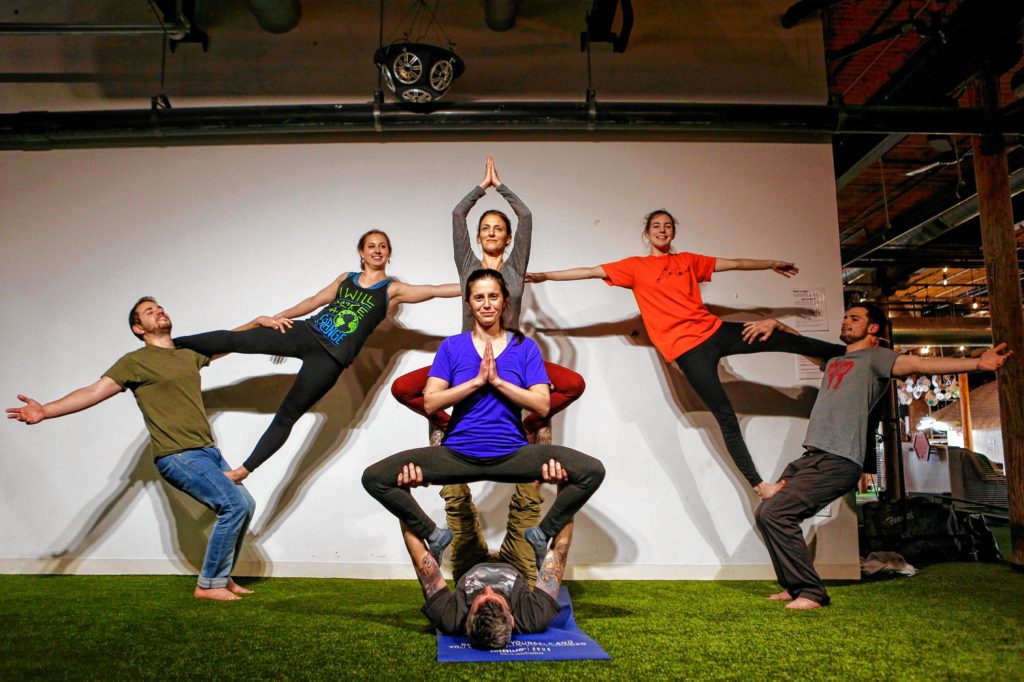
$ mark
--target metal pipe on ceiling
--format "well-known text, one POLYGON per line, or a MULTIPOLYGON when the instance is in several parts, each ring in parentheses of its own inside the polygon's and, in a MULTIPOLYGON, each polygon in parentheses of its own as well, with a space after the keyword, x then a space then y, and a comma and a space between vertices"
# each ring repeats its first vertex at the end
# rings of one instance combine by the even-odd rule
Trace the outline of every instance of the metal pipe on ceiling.
POLYGON ((621 133, 663 132, 695 135, 750 134, 780 134, 811 140, 841 132, 854 134, 884 131, 912 133, 977 134, 999 132, 999 121, 981 110, 916 107, 839 107, 828 105, 770 105, 623 102, 494 102, 449 104, 415 112, 398 105, 383 105, 376 110, 373 103, 321 105, 307 105, 54 112, 26 112, 0 115, 0 149, 48 149, 76 146, 198 144, 235 139, 278 139, 286 136, 386 132, 422 132, 593 131, 621 133))
POLYGON ((188 22, 179 21, 174 23, 167 23, 162 26, 157 24, 91 24, 69 23, 0 23, 0 35, 28 36, 49 35, 131 35, 166 34, 170 39, 179 40, 185 37, 189 31, 188 22))
POLYGON ((992 341, 991 322, 989 318, 919 317, 896 317, 891 319, 893 343, 899 345, 968 346, 991 345, 992 341))

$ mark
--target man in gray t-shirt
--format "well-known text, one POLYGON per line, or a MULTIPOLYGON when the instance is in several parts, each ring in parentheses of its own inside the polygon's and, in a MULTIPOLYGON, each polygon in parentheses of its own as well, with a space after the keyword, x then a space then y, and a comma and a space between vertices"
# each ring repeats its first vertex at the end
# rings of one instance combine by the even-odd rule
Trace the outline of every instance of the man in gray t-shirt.
MULTIPOLYGON (((789 464, 755 512, 756 523, 761 532, 782 590, 768 599, 788 601, 787 608, 805 610, 828 605, 830 601, 821 579, 816 570, 799 524, 833 501, 856 487, 864 464, 869 412, 885 391, 891 377, 913 374, 949 374, 981 370, 993 371, 1001 367, 1011 354, 1003 344, 987 350, 978 358, 929 358, 899 354, 878 344, 887 321, 885 314, 876 305, 864 303, 850 308, 844 316, 840 338, 846 345, 845 353, 826 362, 821 386, 810 416, 803 455, 789 464)), ((791 333, 795 332, 773 319, 748 324, 745 333, 746 339, 766 338, 778 329, 791 333)))

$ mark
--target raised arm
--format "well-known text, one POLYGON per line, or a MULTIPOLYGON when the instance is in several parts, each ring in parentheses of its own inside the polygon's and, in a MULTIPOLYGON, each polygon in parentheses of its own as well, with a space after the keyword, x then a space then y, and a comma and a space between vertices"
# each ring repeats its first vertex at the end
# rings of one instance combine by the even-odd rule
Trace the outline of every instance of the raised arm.
POLYGON ((774 260, 740 259, 716 258, 715 272, 734 270, 772 270, 777 273, 788 278, 796 275, 799 271, 794 263, 774 260))
POLYGON ((1007 343, 1002 343, 997 346, 987 349, 977 358, 948 358, 934 357, 928 358, 911 355, 901 355, 897 358, 892 371, 892 375, 900 377, 912 374, 946 374, 963 373, 977 371, 995 371, 1002 367, 1012 355, 1014 351, 1006 351, 1007 343))
POLYGON ((528 265, 532 243, 532 213, 522 200, 510 189, 502 183, 493 164, 493 160, 488 159, 491 168, 493 185, 498 192, 508 203, 517 217, 517 223, 513 246, 502 268, 508 268, 523 275, 528 265))
POLYGON ((570 521, 559 532, 555 537, 543 560, 537 576, 535 587, 551 596, 553 600, 557 598, 564 572, 571 543, 574 523, 570 521))
POLYGON ((607 279, 607 276, 602 266, 594 266, 592 267, 582 267, 553 271, 534 273, 527 273, 526 277, 526 281, 532 283, 539 283, 547 281, 568 281, 588 279, 607 279))
POLYGON ((478 186, 473 187, 470 191, 454 208, 452 214, 453 255, 457 271, 462 272, 468 272, 476 258, 473 252, 467 224, 467 216, 477 201, 485 195, 485 189, 490 186, 490 177, 489 168, 485 168, 484 178, 478 186))
POLYGON ((434 298, 445 298, 460 297, 461 289, 458 283, 439 285, 415 285, 394 281, 389 287, 388 297, 389 301, 389 308, 393 309, 395 306, 405 303, 413 304, 430 300, 434 298))
POLYGON ((447 585, 441 573, 440 567, 429 551, 424 540, 418 537, 403 523, 401 526, 404 540, 426 600, 428 600, 439 592, 447 589, 447 585))
POLYGON ((46 419, 62 416, 86 409, 99 403, 122 391, 122 387, 109 377, 103 376, 96 382, 88 386, 77 389, 59 399, 43 405, 24 395, 19 394, 17 398, 26 403, 23 407, 6 408, 7 417, 31 425, 46 419))

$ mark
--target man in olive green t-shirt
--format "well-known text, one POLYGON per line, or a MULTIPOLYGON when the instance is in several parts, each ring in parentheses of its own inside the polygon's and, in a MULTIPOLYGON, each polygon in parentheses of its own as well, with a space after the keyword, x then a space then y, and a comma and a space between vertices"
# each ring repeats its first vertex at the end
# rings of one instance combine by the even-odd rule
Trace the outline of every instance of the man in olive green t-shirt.
POLYGON ((150 445, 157 469, 170 485, 184 492, 215 512, 217 516, 194 593, 196 598, 224 601, 235 600, 252 591, 235 583, 230 577, 255 508, 254 500, 241 484, 236 485, 223 474, 230 468, 215 445, 202 400, 199 370, 210 362, 210 358, 188 350, 175 348, 171 336, 171 319, 152 297, 143 297, 132 307, 129 318, 131 330, 146 346, 121 357, 96 383, 76 390, 53 402, 42 404, 23 395, 18 396, 25 406, 6 409, 8 417, 28 424, 85 410, 127 389, 133 392, 150 435, 150 445))

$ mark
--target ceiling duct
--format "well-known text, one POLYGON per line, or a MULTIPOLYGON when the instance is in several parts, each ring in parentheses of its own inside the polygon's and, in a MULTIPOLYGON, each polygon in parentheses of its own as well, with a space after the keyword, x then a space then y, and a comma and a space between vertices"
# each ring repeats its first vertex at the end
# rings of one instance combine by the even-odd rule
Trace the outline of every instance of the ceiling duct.
POLYGON ((870 132, 881 130, 975 134, 989 131, 992 124, 981 111, 965 109, 878 108, 801 105, 764 105, 627 102, 492 102, 484 103, 453 103, 426 115, 407 111, 396 105, 354 104, 255 106, 240 107, 52 112, 26 112, 0 115, 0 149, 37 149, 184 144, 206 144, 244 138, 249 141, 301 134, 309 136, 364 132, 515 131, 611 131, 647 134, 652 131, 706 135, 765 134, 811 139, 840 132, 870 132))
POLYGON ((987 318, 963 317, 897 317, 891 319, 893 344, 908 346, 990 346, 992 342, 991 320, 987 318))
POLYGON ((287 33, 297 26, 301 18, 301 0, 247 0, 251 12, 256 19, 259 26, 270 33, 279 34, 287 33))

